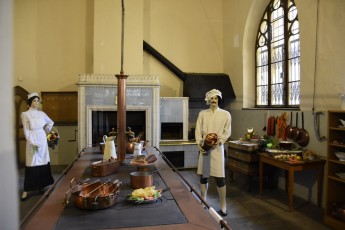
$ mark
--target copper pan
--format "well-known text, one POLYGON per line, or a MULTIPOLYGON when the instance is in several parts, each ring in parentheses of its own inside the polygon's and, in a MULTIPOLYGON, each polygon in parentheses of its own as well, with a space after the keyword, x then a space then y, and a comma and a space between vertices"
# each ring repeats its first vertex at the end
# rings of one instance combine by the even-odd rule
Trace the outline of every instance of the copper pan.
POLYGON ((76 196, 74 201, 76 206, 81 209, 94 210, 104 209, 113 206, 116 202, 117 197, 119 193, 122 182, 116 180, 112 183, 108 182, 99 182, 87 187, 80 192, 78 196, 76 196))
POLYGON ((130 186, 135 189, 148 187, 153 186, 153 172, 145 171, 136 171, 130 173, 130 186))
POLYGON ((304 114, 302 111, 302 129, 300 129, 300 133, 299 137, 296 141, 300 146, 304 147, 308 145, 310 139, 308 131, 307 132, 304 128, 304 114))
POLYGON ((299 137, 300 133, 300 129, 298 127, 298 112, 296 112, 296 126, 292 128, 291 134, 290 138, 295 141, 297 141, 299 137))
POLYGON ((78 195, 79 193, 82 189, 87 187, 95 183, 99 182, 99 179, 96 180, 92 182, 89 182, 89 178, 86 179, 82 181, 76 182, 76 178, 74 177, 70 182, 70 187, 65 193, 65 199, 63 203, 66 207, 69 203, 69 194, 72 195, 78 195), (73 186, 74 181, 75 183, 73 186))
POLYGON ((100 181, 100 179, 97 179, 91 182, 89 182, 89 178, 85 179, 84 181, 80 181, 75 184, 74 186, 72 185, 75 180, 75 178, 73 178, 70 183, 70 188, 66 193, 70 192, 73 195, 78 195, 81 190, 91 185, 100 181))

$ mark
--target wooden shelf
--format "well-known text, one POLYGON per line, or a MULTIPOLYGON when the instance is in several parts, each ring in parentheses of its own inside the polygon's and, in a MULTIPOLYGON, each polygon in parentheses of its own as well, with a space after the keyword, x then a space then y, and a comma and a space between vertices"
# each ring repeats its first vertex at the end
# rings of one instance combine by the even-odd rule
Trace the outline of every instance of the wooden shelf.
POLYGON ((326 190, 326 199, 324 219, 324 223, 330 226, 335 229, 345 229, 345 221, 338 219, 332 215, 332 205, 335 203, 345 203, 344 193, 345 195, 345 179, 340 178, 334 174, 340 172, 345 172, 345 161, 339 161, 334 154, 335 151, 345 151, 345 128, 339 127, 337 126, 341 125, 339 119, 345 120, 345 110, 329 110, 328 113, 328 136, 327 153, 327 165, 326 190))

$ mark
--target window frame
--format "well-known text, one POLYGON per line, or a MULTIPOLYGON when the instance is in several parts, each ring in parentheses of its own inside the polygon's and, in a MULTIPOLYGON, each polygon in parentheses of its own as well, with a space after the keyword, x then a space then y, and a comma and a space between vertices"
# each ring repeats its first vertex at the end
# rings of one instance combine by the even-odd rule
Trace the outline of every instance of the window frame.
POLYGON ((300 106, 300 55, 300 41, 299 24, 297 7, 294 0, 271 0, 264 12, 259 24, 258 30, 256 34, 255 53, 255 108, 281 108, 298 109, 300 106), (283 44, 279 44, 279 42, 273 40, 272 33, 273 28, 272 15, 276 10, 282 8, 283 12, 276 18, 283 17, 283 44), (281 46, 283 45, 282 54, 283 52, 282 58, 276 62, 272 59, 273 45, 281 46), (283 78, 281 82, 276 83, 272 81, 277 79, 277 75, 273 80, 272 70, 275 67, 280 65, 281 62, 283 78), (275 88, 281 90, 282 104, 273 104, 272 91, 275 88), (295 77, 297 76, 297 80, 290 80, 290 74, 294 74, 292 70, 297 71, 292 67, 288 67, 296 62, 294 61, 298 61, 298 73, 295 77), (290 50, 290 45, 297 41, 298 41, 298 55, 290 55, 296 50, 290 50), (260 52, 260 56, 265 55, 263 51, 267 53, 267 60, 261 59, 259 65, 258 54, 260 52), (261 97, 267 98, 267 104, 260 104, 258 103, 261 97), (294 104, 292 102, 295 97, 298 97, 298 103, 294 104), (265 71, 265 68, 267 68, 266 72, 258 76, 258 71, 265 71), (274 4, 278 2, 280 7, 275 8, 274 4), (295 16, 291 20, 289 19, 290 13, 295 16), (259 88, 262 88, 261 95, 258 95, 259 88), (273 87, 278 84, 283 85, 280 87, 273 87), (294 23, 298 23, 298 27, 296 28, 294 23), (262 79, 263 74, 268 75, 262 79), (262 27, 266 25, 266 29, 262 27), (263 89, 266 85, 267 89, 263 89), (261 30, 265 29, 264 32, 261 30))

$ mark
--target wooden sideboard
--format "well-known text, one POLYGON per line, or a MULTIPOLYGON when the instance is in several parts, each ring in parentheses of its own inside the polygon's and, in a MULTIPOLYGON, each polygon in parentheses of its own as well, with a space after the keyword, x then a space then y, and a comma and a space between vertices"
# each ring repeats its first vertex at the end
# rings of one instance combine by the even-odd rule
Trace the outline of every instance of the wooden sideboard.
POLYGON ((254 175, 258 175, 259 171, 259 166, 258 161, 259 163, 258 151, 259 145, 256 143, 246 142, 234 141, 230 141, 228 145, 227 165, 230 175, 230 182, 233 182, 234 176, 234 172, 237 172, 246 175, 248 180, 248 190, 251 190, 251 185, 252 179, 254 175))

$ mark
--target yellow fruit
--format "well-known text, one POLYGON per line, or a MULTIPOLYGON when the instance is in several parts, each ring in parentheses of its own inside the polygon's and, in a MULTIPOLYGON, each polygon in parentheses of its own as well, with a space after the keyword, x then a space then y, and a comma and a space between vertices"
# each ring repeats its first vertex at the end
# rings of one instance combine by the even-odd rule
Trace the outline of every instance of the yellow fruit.
POLYGON ((297 160, 301 160, 301 157, 299 156, 296 157, 297 160))

